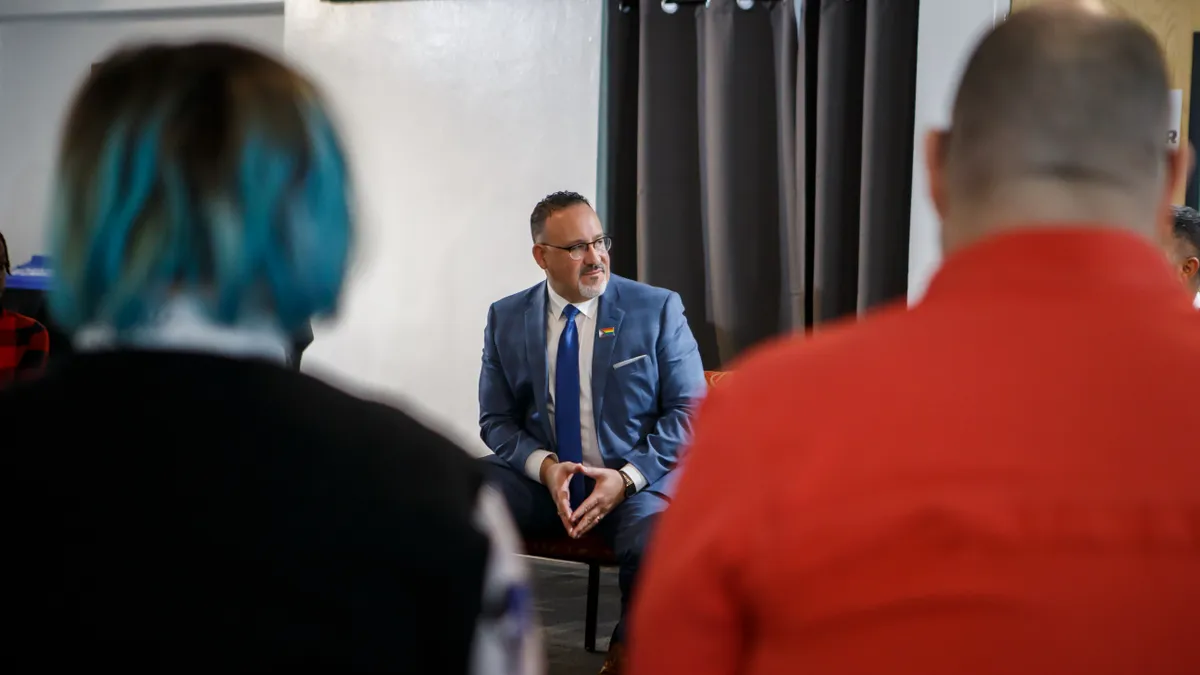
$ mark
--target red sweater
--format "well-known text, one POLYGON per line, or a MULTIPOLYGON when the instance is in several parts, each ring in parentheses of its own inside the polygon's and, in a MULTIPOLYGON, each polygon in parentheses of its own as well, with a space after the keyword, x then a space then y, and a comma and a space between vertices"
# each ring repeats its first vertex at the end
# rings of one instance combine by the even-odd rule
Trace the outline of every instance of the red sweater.
POLYGON ((0 388, 16 380, 26 380, 41 374, 45 367, 49 349, 49 338, 47 330, 38 322, 28 317, 0 308, 0 388))
POLYGON ((813 339, 782 341, 745 360, 703 406, 677 495, 649 549, 631 619, 631 671, 636 674, 1068 675, 1193 675, 1200 671, 1200 446, 1195 427, 1200 388, 1200 319, 1160 251, 1132 235, 1078 228, 1003 235, 949 258, 916 309, 886 309, 859 323, 820 331, 813 339))

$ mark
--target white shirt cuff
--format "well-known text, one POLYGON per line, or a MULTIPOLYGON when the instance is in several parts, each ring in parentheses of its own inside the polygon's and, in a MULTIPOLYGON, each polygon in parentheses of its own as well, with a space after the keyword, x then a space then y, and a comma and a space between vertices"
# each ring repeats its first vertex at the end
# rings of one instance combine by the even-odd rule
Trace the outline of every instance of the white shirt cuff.
POLYGON ((620 469, 630 477, 634 484, 636 492, 639 492, 647 486, 647 481, 641 472, 631 464, 628 463, 620 469))
POLYGON ((541 483, 540 470, 544 460, 548 457, 556 457, 552 452, 540 449, 532 452, 528 458, 525 465, 525 470, 528 477, 537 482, 541 483))

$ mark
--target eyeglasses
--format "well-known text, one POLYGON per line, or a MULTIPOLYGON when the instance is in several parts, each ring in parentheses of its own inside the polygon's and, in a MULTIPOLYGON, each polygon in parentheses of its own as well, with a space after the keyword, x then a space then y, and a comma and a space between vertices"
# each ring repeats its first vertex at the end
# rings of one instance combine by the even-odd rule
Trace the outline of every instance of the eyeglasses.
POLYGON ((597 254, 605 253, 611 250, 612 246, 612 237, 606 235, 590 242, 580 243, 567 247, 541 243, 539 245, 560 250, 567 252, 571 259, 578 261, 582 260, 588 248, 593 247, 597 254))

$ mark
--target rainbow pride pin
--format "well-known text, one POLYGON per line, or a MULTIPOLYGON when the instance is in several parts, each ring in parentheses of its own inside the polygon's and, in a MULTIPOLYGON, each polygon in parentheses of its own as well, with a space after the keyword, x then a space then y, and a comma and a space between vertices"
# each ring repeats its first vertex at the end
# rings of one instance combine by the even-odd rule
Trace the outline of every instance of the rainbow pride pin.
POLYGON ((615 336, 615 327, 608 327, 600 329, 598 334, 599 338, 611 337, 615 336))

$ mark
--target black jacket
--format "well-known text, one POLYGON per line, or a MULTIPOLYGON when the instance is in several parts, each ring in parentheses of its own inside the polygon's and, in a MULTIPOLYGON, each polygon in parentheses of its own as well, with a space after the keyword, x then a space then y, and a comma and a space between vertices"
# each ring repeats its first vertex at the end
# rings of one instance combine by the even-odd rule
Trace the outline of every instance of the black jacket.
POLYGON ((6 559, 1 610, 7 615, 1 660, 8 672, 37 671, 290 672, 296 671, 466 673, 488 550, 487 538, 472 523, 482 478, 475 464, 461 449, 394 409, 361 400, 279 365, 199 355, 118 352, 105 355, 79 355, 44 381, 0 393, 0 432, 4 441, 0 518, 6 559))

